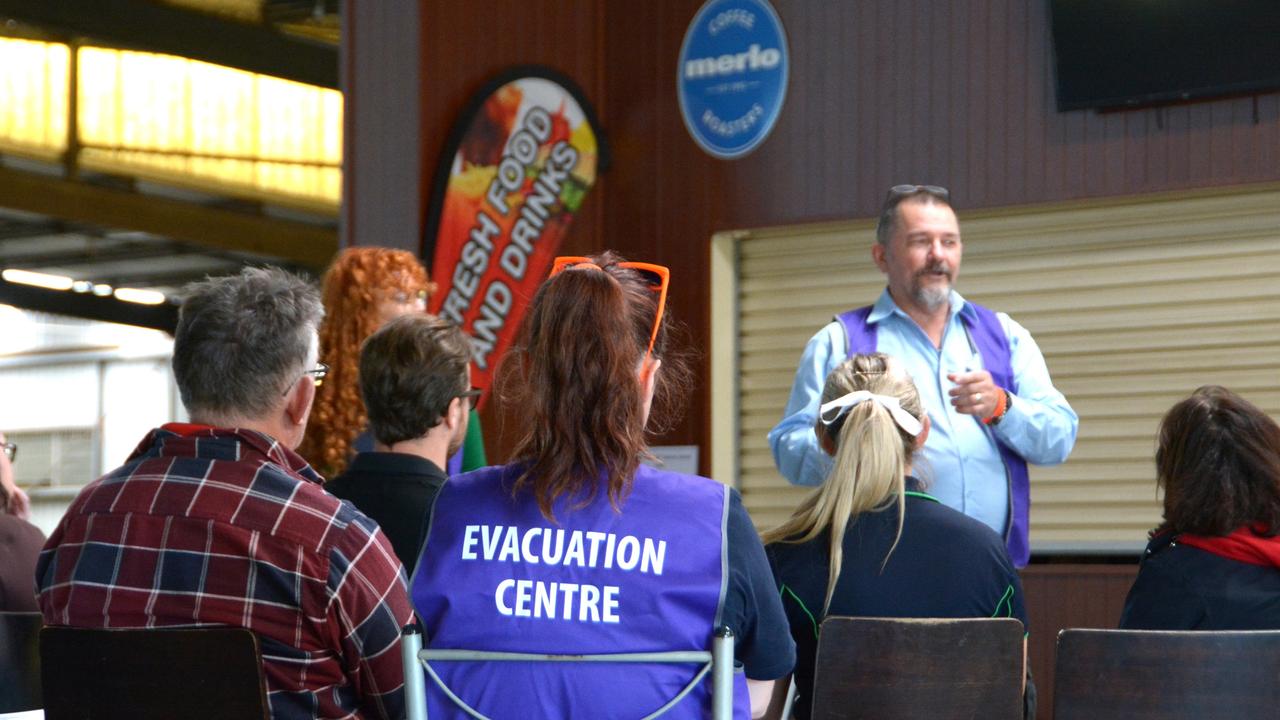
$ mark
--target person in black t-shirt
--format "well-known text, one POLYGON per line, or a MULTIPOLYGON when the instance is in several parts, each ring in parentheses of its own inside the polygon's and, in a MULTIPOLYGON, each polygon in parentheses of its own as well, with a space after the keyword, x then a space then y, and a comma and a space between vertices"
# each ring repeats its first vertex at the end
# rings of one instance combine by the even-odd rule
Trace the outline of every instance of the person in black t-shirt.
POLYGON ((924 484, 911 474, 913 460, 930 431, 930 421, 911 378, 895 360, 881 353, 856 355, 831 373, 826 381, 816 430, 821 448, 833 457, 833 468, 825 483, 804 500, 789 521, 762 536, 797 647, 795 715, 809 718, 819 626, 827 615, 894 617, 1014 617, 1027 624, 1020 581, 1000 537, 984 524, 941 504, 925 492, 924 484))
POLYGON ((1180 630, 1225 630, 1280 629, 1280 425, 1255 405, 1221 386, 1204 386, 1169 410, 1160 426, 1156 456, 1157 481, 1164 494, 1164 521, 1154 531, 1122 614, 1120 626, 1126 629, 1180 630))
POLYGON ((380 525, 411 578, 425 537, 426 522, 433 500, 446 479, 444 467, 448 459, 464 442, 471 405, 478 392, 470 387, 470 344, 460 329, 445 320, 427 314, 410 314, 393 319, 365 340, 360 353, 359 370, 360 387, 375 443, 373 452, 359 452, 344 472, 325 486, 330 493, 350 502, 380 525))

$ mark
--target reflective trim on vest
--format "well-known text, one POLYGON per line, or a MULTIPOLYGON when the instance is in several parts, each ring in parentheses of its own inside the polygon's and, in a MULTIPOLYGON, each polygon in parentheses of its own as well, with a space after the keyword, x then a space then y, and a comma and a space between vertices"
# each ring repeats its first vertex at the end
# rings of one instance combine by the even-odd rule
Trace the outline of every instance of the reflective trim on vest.
MULTIPOLYGON (((528 492, 513 500, 510 488, 520 468, 492 467, 451 478, 437 496, 427 540, 410 591, 430 647, 539 653, 584 654, 709 649, 721 599, 724 523, 728 489, 715 481, 640 466, 621 514, 613 510, 603 489, 587 507, 572 510, 572 502, 562 501, 553 506, 558 525, 543 517, 528 492)), ((638 665, 539 663, 437 663, 432 664, 455 694, 483 714, 492 718, 557 717, 643 717, 674 697, 700 668, 693 665, 638 665)), ((702 718, 709 712, 711 676, 663 717, 702 718)), ((432 718, 464 716, 427 680, 428 710, 432 718)), ((749 717, 745 678, 739 672, 735 686, 735 717, 749 717)))
MULTIPOLYGON (((1016 395, 1017 387, 1011 364, 1011 351, 1008 340, 995 312, 976 303, 965 301, 973 311, 973 318, 962 311, 960 319, 997 385, 1016 395)), ((1026 461, 990 432, 1006 469, 1011 502, 1010 525, 1005 535, 1007 546, 1011 559, 1017 567, 1023 567, 1029 562, 1029 474, 1026 461)), ((834 318, 845 329, 849 358, 860 352, 873 352, 877 346, 877 326, 866 321, 874 306, 868 306, 841 313, 834 318)))

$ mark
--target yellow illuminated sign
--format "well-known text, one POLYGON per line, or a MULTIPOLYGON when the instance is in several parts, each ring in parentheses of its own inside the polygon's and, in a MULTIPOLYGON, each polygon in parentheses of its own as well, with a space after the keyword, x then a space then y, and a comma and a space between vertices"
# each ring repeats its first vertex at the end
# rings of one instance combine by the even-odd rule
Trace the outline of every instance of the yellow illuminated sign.
MULTIPOLYGON (((342 95, 337 91, 167 55, 83 46, 77 50, 77 164, 85 168, 333 211, 340 200, 342 151, 342 95)), ((67 151, 70 51, 67 45, 0 38, 0 146, 15 153, 55 156, 67 151)))

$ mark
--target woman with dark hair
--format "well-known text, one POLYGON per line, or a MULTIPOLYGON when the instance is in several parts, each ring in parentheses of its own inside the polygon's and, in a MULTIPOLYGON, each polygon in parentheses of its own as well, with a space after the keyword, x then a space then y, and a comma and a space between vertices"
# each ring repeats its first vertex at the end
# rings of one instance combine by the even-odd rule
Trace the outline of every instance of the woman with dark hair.
MULTIPOLYGON (((504 362, 500 398, 522 411, 525 425, 509 464, 451 478, 437 497, 427 539, 410 589, 430 647, 537 653, 586 654, 709 649, 716 627, 729 626, 736 639, 735 654, 746 670, 735 679, 735 717, 763 714, 774 680, 790 671, 795 655, 762 548, 736 491, 709 479, 656 469, 640 462, 647 454, 646 432, 656 432, 673 419, 670 408, 688 392, 688 374, 669 341, 669 322, 664 311, 668 279, 666 267, 626 262, 609 252, 595 258, 560 258, 533 299, 515 345, 504 362)), ((677 697, 698 671, 689 665, 441 662, 435 670, 463 703, 490 717, 642 717, 677 697)), ((663 717, 705 718, 709 707, 709 677, 663 717)), ((465 717, 428 682, 430 717, 465 717)))
POLYGON ((1204 386, 1171 408, 1161 422, 1155 459, 1158 487, 1163 490, 1163 523, 1152 532, 1139 572, 1126 601, 1119 626, 1129 629, 1280 629, 1280 499, 1280 425, 1255 405, 1221 386, 1204 386))
POLYGON ((795 717, 810 718, 819 625, 828 615, 917 618, 1013 617, 1027 624, 1021 585, 1002 539, 986 525, 936 501, 913 473, 913 464, 932 426, 911 377, 895 359, 882 353, 857 354, 826 377, 816 430, 820 447, 834 459, 827 480, 802 501, 790 520, 762 536, 797 648, 795 717))

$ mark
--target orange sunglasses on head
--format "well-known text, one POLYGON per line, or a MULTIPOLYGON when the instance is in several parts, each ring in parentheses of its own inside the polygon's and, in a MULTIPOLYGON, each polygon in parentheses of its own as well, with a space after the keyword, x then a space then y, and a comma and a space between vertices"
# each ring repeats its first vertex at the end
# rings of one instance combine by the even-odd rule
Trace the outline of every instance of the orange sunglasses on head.
MULTIPOLYGON (((649 263, 624 261, 617 262, 616 266, 636 271, 652 291, 658 292, 658 299, 655 319, 648 347, 645 354, 645 367, 648 367, 648 360, 652 353, 663 316, 669 283, 670 272, 667 267, 649 263)), ((587 257, 579 256, 559 256, 554 260, 550 276, 554 276, 567 268, 576 267, 590 268, 603 271, 600 266, 587 257)))

